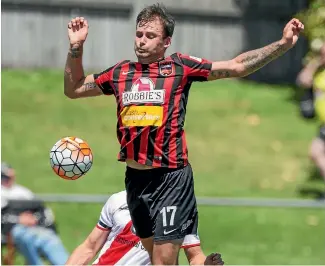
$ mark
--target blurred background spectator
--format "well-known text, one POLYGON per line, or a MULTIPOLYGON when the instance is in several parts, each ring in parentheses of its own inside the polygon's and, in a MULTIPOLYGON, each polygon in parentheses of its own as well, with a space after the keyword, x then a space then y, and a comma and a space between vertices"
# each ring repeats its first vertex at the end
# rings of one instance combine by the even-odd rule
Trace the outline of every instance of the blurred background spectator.
MULTIPOLYGON (((325 182, 325 41, 319 50, 319 54, 315 58, 311 59, 301 71, 298 75, 297 80, 297 85, 305 90, 300 106, 303 117, 308 119, 316 117, 319 124, 319 128, 317 136, 313 140, 310 149, 310 156, 313 162, 314 162, 325 182)), ((323 197, 325 196, 324 192, 323 197)))
POLYGON ((1 217, 2 233, 2 240, 6 242, 10 237, 13 243, 23 255, 29 265, 44 265, 42 257, 48 260, 52 265, 61 265, 65 263, 69 255, 57 234, 54 220, 54 216, 51 209, 45 207, 42 202, 36 199, 30 190, 20 185, 16 184, 16 177, 14 169, 6 163, 1 162, 1 197, 2 213, 1 217))

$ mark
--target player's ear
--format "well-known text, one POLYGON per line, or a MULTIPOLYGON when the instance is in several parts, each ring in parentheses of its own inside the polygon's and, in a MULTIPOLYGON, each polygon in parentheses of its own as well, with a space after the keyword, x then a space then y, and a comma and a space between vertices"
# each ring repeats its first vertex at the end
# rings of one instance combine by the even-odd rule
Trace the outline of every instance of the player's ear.
POLYGON ((166 37, 164 40, 164 47, 167 49, 171 44, 171 37, 166 37))

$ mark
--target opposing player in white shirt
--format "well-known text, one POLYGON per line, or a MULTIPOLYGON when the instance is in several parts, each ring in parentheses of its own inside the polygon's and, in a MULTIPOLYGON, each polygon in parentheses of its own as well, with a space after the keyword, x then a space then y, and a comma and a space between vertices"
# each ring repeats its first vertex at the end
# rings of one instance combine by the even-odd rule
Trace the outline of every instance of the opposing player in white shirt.
MULTIPOLYGON (((96 226, 82 244, 76 248, 66 263, 66 265, 85 265, 92 261, 101 248, 99 255, 92 265, 151 265, 149 254, 142 245, 139 237, 135 234, 126 200, 126 191, 122 191, 114 194, 108 199, 101 212, 100 218, 96 226)), ((187 235, 184 240, 182 245, 188 260, 191 265, 224 265, 220 254, 214 253, 206 257, 200 247, 200 241, 198 235, 187 235)))

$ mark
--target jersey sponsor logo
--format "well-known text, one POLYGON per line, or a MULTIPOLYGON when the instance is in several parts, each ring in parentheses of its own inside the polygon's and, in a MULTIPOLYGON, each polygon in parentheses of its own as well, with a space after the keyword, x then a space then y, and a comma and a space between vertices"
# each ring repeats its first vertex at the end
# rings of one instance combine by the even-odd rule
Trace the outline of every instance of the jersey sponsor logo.
POLYGON ((202 61, 202 59, 194 56, 189 56, 190 58, 201 63, 202 61))
POLYGON ((129 104, 148 103, 152 103, 163 104, 165 99, 165 90, 161 89, 155 89, 155 85, 153 81, 151 79, 147 77, 142 77, 138 79, 132 84, 131 91, 126 91, 122 93, 122 102, 124 106, 131 105, 129 104))
POLYGON ((129 127, 136 126, 140 127, 149 126, 160 126, 162 125, 163 117, 163 107, 161 106, 127 106, 129 107, 124 107, 124 108, 121 113, 122 122, 123 126, 129 127))
MULTIPOLYGON (((140 238, 136 240, 131 240, 126 237, 122 236, 117 236, 115 240, 118 243, 122 245, 128 246, 129 247, 134 247, 140 249, 144 251, 146 251, 146 250, 142 244, 140 240, 140 238)), ((123 249, 123 248, 121 245, 121 249, 123 249)))
POLYGON ((115 242, 117 242, 124 245, 135 247, 139 242, 139 240, 131 240, 126 237, 121 236, 117 236, 115 240, 117 241, 115 242))
POLYGON ((129 246, 132 247, 140 248, 145 251, 145 249, 142 244, 140 240, 141 239, 137 237, 136 239, 129 239, 130 233, 131 233, 136 236, 134 225, 132 224, 129 231, 128 231, 126 235, 118 235, 115 240, 117 242, 123 245, 129 246))
POLYGON ((159 62, 159 71, 160 75, 165 76, 171 76, 169 75, 173 74, 173 66, 172 62, 164 61, 166 62, 162 61, 164 62, 159 62))

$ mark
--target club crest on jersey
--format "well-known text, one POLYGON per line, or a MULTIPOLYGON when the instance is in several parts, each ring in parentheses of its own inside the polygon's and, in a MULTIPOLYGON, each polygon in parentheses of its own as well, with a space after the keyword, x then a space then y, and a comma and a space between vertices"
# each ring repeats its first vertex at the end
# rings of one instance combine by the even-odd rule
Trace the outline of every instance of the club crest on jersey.
POLYGON ((173 67, 172 62, 159 62, 159 71, 160 75, 164 76, 168 76, 172 74, 173 72, 173 67))
POLYGON ((150 103, 155 103, 162 104, 164 103, 165 95, 165 90, 161 89, 156 89, 154 83, 150 78, 146 77, 142 77, 138 79, 133 83, 130 91, 126 91, 122 93, 122 102, 124 106, 131 105, 129 104, 150 103))

